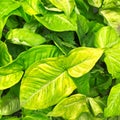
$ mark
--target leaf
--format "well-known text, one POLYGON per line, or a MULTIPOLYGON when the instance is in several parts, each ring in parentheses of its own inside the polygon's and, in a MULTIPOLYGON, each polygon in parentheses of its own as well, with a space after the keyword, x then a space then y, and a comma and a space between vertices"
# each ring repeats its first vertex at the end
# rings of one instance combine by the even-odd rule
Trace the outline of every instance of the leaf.
POLYGON ((48 113, 48 116, 52 116, 56 117, 60 116, 64 118, 65 119, 74 120, 78 117, 79 117, 80 114, 84 112, 89 112, 86 102, 86 97, 84 95, 80 94, 77 94, 73 95, 69 97, 64 99, 57 104, 54 108, 52 112, 48 113))
POLYGON ((83 0, 75 0, 75 2, 79 12, 83 15, 86 15, 87 14, 89 10, 89 6, 88 6, 87 2, 86 2, 83 0))
POLYGON ((19 96, 18 98, 19 91, 17 89, 19 88, 18 84, 17 86, 12 87, 6 95, 1 98, 0 103, 0 115, 8 115, 13 114, 13 113, 18 111, 19 109, 20 111, 20 105, 19 96))
POLYGON ((115 116, 119 116, 120 114, 120 108, 119 103, 120 105, 120 98, 119 100, 120 96, 120 84, 116 84, 118 85, 113 86, 108 97, 107 103, 107 107, 105 109, 104 114, 106 117, 115 116))
POLYGON ((34 64, 30 67, 27 70, 22 81, 21 87, 20 94, 21 105, 25 108, 30 109, 41 109, 46 108, 53 105, 57 103, 62 99, 72 93, 72 91, 76 88, 72 80, 64 69, 60 65, 62 61, 61 60, 63 59, 59 59, 53 58, 54 59, 50 59, 38 62, 39 63, 34 64), (26 93, 27 91, 27 95, 25 95, 26 93), (28 80, 29 78, 29 82, 28 80))
POLYGON ((25 12, 30 15, 41 14, 43 14, 45 11, 46 13, 46 11, 42 5, 40 0, 25 0, 21 2, 21 4, 25 12))
POLYGON ((23 67, 23 70, 26 70, 29 66, 33 64, 34 62, 39 61, 43 59, 55 57, 61 56, 62 54, 62 53, 56 46, 50 45, 39 45, 41 46, 37 46, 33 47, 27 51, 24 52, 19 55, 16 61, 17 63, 21 63, 23 67))
POLYGON ((99 7, 98 8, 102 5, 102 0, 88 0, 88 3, 93 6, 95 7, 99 7))
POLYGON ((99 28, 100 30, 103 26, 103 25, 97 22, 93 21, 89 22, 89 29, 86 36, 84 36, 84 39, 82 41, 82 45, 84 46, 91 47, 95 46, 94 42, 95 40, 95 35, 98 30, 99 32, 99 28))
POLYGON ((90 83, 89 85, 90 79, 90 74, 88 73, 78 78, 73 78, 75 85, 76 83, 78 93, 86 95, 89 95, 90 89, 90 83))
POLYGON ((6 89, 14 85, 19 82, 22 77, 24 72, 23 71, 27 69, 29 66, 35 62, 40 60, 43 59, 50 57, 53 57, 61 55, 61 53, 55 46, 49 45, 42 45, 44 46, 40 46, 34 47, 25 52, 24 52, 18 56, 16 60, 15 60, 11 63, 6 66, 0 68, 0 90, 6 89))
POLYGON ((15 44, 20 44, 30 46, 36 46, 42 44, 46 42, 46 39, 39 34, 34 33, 27 29, 14 29, 10 31, 9 32, 7 36, 7 39, 9 39, 9 41, 15 44))
POLYGON ((66 63, 67 68, 68 68, 67 70, 70 76, 75 77, 75 78, 80 77, 90 71, 98 60, 102 55, 103 54, 103 50, 98 48, 97 48, 82 47, 74 49, 68 54, 67 62, 68 61, 70 61, 66 63))
POLYGON ((119 30, 120 32, 120 20, 119 22, 120 16, 120 9, 117 7, 113 9, 104 9, 99 12, 104 16, 104 17, 107 21, 108 25, 112 26, 116 31, 120 34, 119 30))
POLYGON ((71 94, 76 87, 74 84, 70 75, 75 77, 79 77, 90 71, 94 65, 102 54, 103 51, 101 49, 91 48, 76 48, 69 53, 67 57, 63 56, 55 58, 50 59, 46 59, 42 61, 40 61, 34 64, 30 67, 27 70, 22 81, 20 95, 21 104, 24 108, 31 109, 41 109, 46 108, 53 105, 57 103, 62 99, 67 96, 71 94), (84 68, 83 64, 87 64, 91 67, 90 68, 82 69, 84 68), (84 56, 86 57, 82 58, 84 54, 84 56), (92 65, 90 66, 89 64, 91 63, 92 65), (88 54, 88 50, 89 52, 89 57, 88 54), (85 58, 90 58, 90 60, 88 59, 85 58), (25 94, 28 93, 27 95, 25 94), (91 50, 91 54, 90 52, 91 50), (74 61, 73 59, 74 57, 74 61), (92 57, 92 61, 91 59, 92 57))
POLYGON ((0 67, 0 90, 3 90, 8 88, 14 85, 19 82, 22 77, 23 73, 22 69, 23 67, 19 64, 17 64, 13 62, 13 63, 6 65, 8 66, 0 67))
POLYGON ((111 47, 119 42, 118 35, 114 29, 109 26, 104 26, 106 27, 102 27, 100 30, 99 29, 97 33, 96 31, 95 38, 95 46, 98 47, 108 49, 106 48, 111 48, 111 47))
POLYGON ((12 58, 8 51, 6 44, 4 42, 0 41, 0 66, 3 66, 11 62, 12 62, 12 58))
POLYGON ((38 15, 35 16, 36 19, 47 28, 53 31, 59 32, 66 31, 76 31, 77 28, 76 23, 76 14, 72 14, 69 20, 64 14, 60 13, 60 14, 52 12, 48 12, 48 13, 42 16, 38 15))
POLYGON ((120 78, 120 73, 119 75, 120 71, 120 55, 119 57, 120 49, 120 43, 119 43, 115 45, 111 48, 105 51, 105 55, 104 60, 107 66, 107 69, 110 74, 112 74, 113 78, 120 78))
POLYGON ((48 116, 44 114, 39 112, 40 113, 34 113, 30 115, 28 115, 21 119, 24 120, 51 120, 47 117, 48 116))
POLYGON ((2 35, 2 31, 5 24, 7 20, 10 13, 19 7, 20 7, 20 6, 19 2, 11 0, 1 0, 0 3, 1 4, 0 9, 0 39, 2 35), (9 7, 8 8, 8 6, 9 6, 9 7))
POLYGON ((63 10, 67 16, 71 16, 70 15, 72 12, 74 8, 75 4, 74 0, 49 0, 52 4, 61 10, 63 10))
POLYGON ((63 40, 62 42, 62 38, 61 40, 56 34, 51 34, 48 36, 50 40, 51 39, 52 39, 57 47, 64 53, 62 54, 66 54, 64 55, 68 54, 68 52, 73 48, 65 46, 63 40))
POLYGON ((95 116, 100 115, 98 114, 103 113, 103 111, 100 105, 92 98, 88 98, 89 103, 93 113, 95 116))
POLYGON ((78 15, 77 18, 77 34, 79 38, 80 44, 83 44, 83 40, 85 36, 88 31, 89 27, 88 25, 88 21, 84 16, 80 15, 78 15))

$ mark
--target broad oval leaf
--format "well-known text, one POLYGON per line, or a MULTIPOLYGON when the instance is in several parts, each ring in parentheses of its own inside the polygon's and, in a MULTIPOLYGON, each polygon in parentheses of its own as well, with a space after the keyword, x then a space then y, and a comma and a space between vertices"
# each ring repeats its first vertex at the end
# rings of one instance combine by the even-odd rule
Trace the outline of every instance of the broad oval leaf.
POLYGON ((50 106, 54 105, 60 101, 62 99, 67 96, 71 94, 76 87, 74 83, 71 78, 64 69, 61 64, 62 64, 63 57, 59 57, 61 58, 53 58, 44 60, 34 64, 30 67, 27 70, 25 74, 21 84, 20 95, 20 102, 22 107, 29 109, 41 109, 46 108, 50 106))
POLYGON ((118 35, 115 30, 111 27, 109 26, 105 26, 107 27, 103 27, 99 30, 98 31, 97 33, 96 31, 95 38, 95 45, 96 47, 105 48, 111 48, 111 47, 119 42, 118 35))
POLYGON ((42 16, 38 15, 35 16, 36 19, 47 28, 54 31, 59 31, 57 32, 62 31, 76 31, 77 29, 76 21, 77 17, 75 13, 71 15, 70 19, 69 19, 63 14, 62 13, 58 14, 53 12, 50 12, 42 16))
POLYGON ((42 46, 37 46, 32 48, 27 51, 24 52, 17 57, 17 59, 16 59, 11 63, 6 66, 0 68, 0 90, 6 89, 14 85, 19 82, 23 74, 23 71, 27 69, 29 66, 35 62, 40 60, 43 59, 50 57, 54 57, 59 56, 62 54, 58 48, 54 46, 50 45, 44 45, 42 46))
POLYGON ((81 113, 88 112, 89 112, 89 110, 86 103, 86 96, 80 94, 76 94, 74 95, 73 95, 69 97, 64 99, 57 104, 54 108, 52 112, 48 113, 48 116, 58 117, 62 117, 67 120, 77 120, 75 119, 79 117, 81 113))
POLYGON ((63 56, 55 58, 50 59, 46 59, 38 62, 34 64, 30 67, 27 70, 22 81, 20 94, 21 104, 22 106, 29 109, 41 109, 46 108, 53 105, 57 103, 62 99, 72 93, 72 92, 76 87, 70 76, 70 75, 73 77, 79 77, 90 71, 102 54, 104 52, 100 49, 94 48, 86 48, 82 47, 84 48, 77 48, 71 51, 68 55, 69 56, 63 56), (87 65, 89 65, 85 68, 83 68, 87 65), (93 64, 90 66, 91 62, 93 64), (28 93, 26 96, 26 92, 28 93))
POLYGON ((74 0, 49 0, 51 3, 59 9, 64 11, 67 16, 69 16, 73 10, 75 5, 75 4, 74 0))
POLYGON ((12 58, 8 51, 6 44, 4 42, 0 41, 0 66, 3 66, 11 62, 12 62, 12 58))
POLYGON ((120 96, 120 84, 117 85, 114 86, 114 88, 113 86, 108 97, 107 103, 107 107, 105 109, 104 114, 106 117, 115 116, 119 116, 120 114, 120 105, 119 107, 120 103, 120 98, 119 100, 120 96))
POLYGON ((42 44, 46 42, 46 39, 40 35, 32 32, 30 30, 26 29, 14 29, 10 31, 9 32, 7 36, 7 39, 11 42, 15 44, 20 44, 30 46, 36 46, 42 44))
POLYGON ((98 48, 91 48, 85 47, 82 47, 74 49, 68 54, 68 57, 66 61, 70 61, 66 63, 67 68, 68 68, 67 70, 70 76, 75 77, 80 77, 85 74, 91 70, 102 55, 103 54, 103 50, 98 48))

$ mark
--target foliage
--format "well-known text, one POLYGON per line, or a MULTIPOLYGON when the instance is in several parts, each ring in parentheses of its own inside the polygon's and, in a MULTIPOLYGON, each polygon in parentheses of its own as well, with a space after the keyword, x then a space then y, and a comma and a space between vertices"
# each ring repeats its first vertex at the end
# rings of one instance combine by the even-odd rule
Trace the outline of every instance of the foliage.
POLYGON ((3 120, 116 120, 120 119, 120 76, 120 0, 0 0, 0 77, 0 119, 3 120))

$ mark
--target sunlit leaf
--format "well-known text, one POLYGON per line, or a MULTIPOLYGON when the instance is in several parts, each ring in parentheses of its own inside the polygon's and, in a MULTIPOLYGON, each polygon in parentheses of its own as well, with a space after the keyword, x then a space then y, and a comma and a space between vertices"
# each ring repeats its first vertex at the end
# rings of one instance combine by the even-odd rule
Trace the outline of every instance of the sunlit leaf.
POLYGON ((77 28, 76 23, 76 14, 72 14, 69 20, 64 14, 61 14, 63 13, 57 14, 53 12, 50 12, 42 16, 38 15, 35 16, 36 19, 47 28, 54 31, 60 31, 58 32, 63 31, 76 31, 77 28))
POLYGON ((100 11, 101 13, 107 21, 108 25, 112 26, 120 35, 120 20, 119 22, 120 18, 120 8, 117 8, 117 7, 113 9, 104 9, 100 11))
POLYGON ((74 8, 75 3, 74 0, 49 0, 52 4, 61 10, 62 10, 66 13, 65 14, 69 16, 73 10, 74 8))
POLYGON ((44 7, 42 5, 40 0, 25 0, 21 2, 23 8, 26 13, 32 15, 39 14, 43 13, 44 9, 44 7))
POLYGON ((120 43, 119 43, 115 45, 111 48, 105 51, 105 56, 104 60, 107 66, 107 68, 109 73, 112 74, 113 77, 120 78, 120 53, 119 55, 120 51, 120 43))
POLYGON ((93 6, 95 7, 99 7, 98 8, 102 5, 102 0, 88 0, 88 3, 93 6))
POLYGON ((30 46, 36 46, 42 44, 46 42, 46 39, 39 34, 34 33, 27 29, 14 29, 10 31, 9 32, 7 36, 7 39, 11 42, 15 44, 20 44, 30 46))
POLYGON ((114 29, 109 26, 105 26, 107 27, 102 27, 101 29, 96 32, 95 37, 95 45, 96 47, 105 48, 111 48, 111 47, 119 42, 118 35, 114 29))
POLYGON ((41 109, 46 108, 53 105, 57 103, 62 99, 72 93, 73 91, 76 87, 70 76, 70 75, 73 77, 79 77, 90 71, 102 54, 103 51, 101 49, 91 48, 76 48, 69 53, 68 56, 63 56, 55 58, 50 59, 46 59, 38 62, 34 64, 30 67, 27 70, 22 81, 20 94, 21 104, 22 106, 29 109, 41 109), (85 66, 86 64, 90 66, 90 67, 85 68, 85 66), (26 96, 26 92, 28 93, 26 96), (91 65, 91 66, 89 65, 90 63, 91 65), (84 58, 83 56, 84 54, 84 58))
POLYGON ((29 66, 35 62, 40 60, 43 59, 50 57, 53 57, 61 55, 61 53, 55 46, 49 45, 47 45, 43 46, 45 45, 41 46, 34 47, 25 52, 24 52, 17 57, 17 59, 16 59, 11 63, 6 66, 0 68, 0 90, 6 89, 14 85, 19 82, 22 77, 23 73, 24 73, 23 71, 27 69, 29 66))
POLYGON ((19 2, 11 0, 1 0, 0 3, 0 39, 2 35, 2 31, 5 24, 9 16, 9 14, 20 6, 19 2), (8 6, 9 6, 9 7, 8 8, 8 6))
POLYGON ((94 48, 81 47, 79 48, 73 49, 69 54, 67 60, 68 61, 66 64, 68 67, 68 72, 70 76, 75 77, 80 77, 90 71, 101 56, 103 54, 103 50, 102 49, 94 48))
POLYGON ((107 102, 107 107, 105 109, 104 113, 106 117, 115 116, 116 116, 120 115, 120 108, 119 103, 120 105, 120 98, 119 100, 120 96, 120 84, 116 85, 113 87, 112 88, 109 95, 107 102))
POLYGON ((103 113, 103 111, 100 105, 92 98, 88 98, 89 103, 91 107, 93 114, 96 116, 102 113, 103 113))
POLYGON ((78 117, 79 117, 80 114, 84 112, 89 112, 86 102, 86 96, 80 94, 77 94, 73 95, 69 97, 64 99, 55 106, 52 112, 48 113, 48 116, 52 116, 56 117, 60 116, 64 118, 65 119, 74 120, 78 117))

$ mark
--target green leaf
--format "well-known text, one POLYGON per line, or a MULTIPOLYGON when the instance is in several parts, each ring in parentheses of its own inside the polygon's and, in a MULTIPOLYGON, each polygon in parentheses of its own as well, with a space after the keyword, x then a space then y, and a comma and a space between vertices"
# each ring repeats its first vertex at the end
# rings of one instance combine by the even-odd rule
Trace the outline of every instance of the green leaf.
POLYGON ((104 16, 104 17, 107 21, 107 24, 111 26, 120 34, 120 20, 119 22, 120 18, 120 8, 117 7, 113 9, 104 9, 99 12, 104 16))
POLYGON ((95 36, 96 32, 100 30, 98 29, 100 29, 104 26, 103 25, 97 22, 93 21, 89 22, 89 29, 86 36, 84 36, 84 39, 82 41, 82 45, 89 47, 93 47, 94 46, 95 36))
POLYGON ((55 57, 61 56, 62 54, 62 53, 56 46, 50 45, 39 45, 41 46, 37 46, 33 47, 30 49, 20 54, 16 60, 16 63, 21 63, 23 67, 23 70, 26 70, 29 66, 33 64, 34 62, 39 61, 43 59, 55 57))
POLYGON ((118 35, 114 29, 109 26, 104 26, 106 27, 103 27, 99 30, 98 31, 95 35, 95 45, 96 47, 105 48, 106 49, 107 48, 111 48, 111 47, 119 42, 118 35))
POLYGON ((102 5, 102 0, 88 0, 88 3, 93 6, 95 7, 99 7, 98 8, 102 5))
POLYGON ((11 0, 1 0, 0 3, 1 4, 0 9, 0 39, 2 35, 2 31, 5 24, 7 20, 10 13, 19 7, 20 7, 20 6, 19 2, 11 0), (9 7, 8 8, 8 6, 9 6, 9 7))
POLYGON ((8 88, 14 85, 19 82, 22 77, 23 73, 22 69, 23 67, 19 64, 21 63, 17 64, 13 62, 13 63, 6 65, 8 66, 0 67, 0 90, 3 90, 8 88))
POLYGON ((7 39, 9 39, 9 41, 15 44, 20 44, 30 46, 36 46, 42 44, 46 42, 46 39, 39 34, 34 33, 27 29, 14 29, 10 31, 9 32, 7 36, 7 39))
POLYGON ((57 32, 68 31, 76 31, 77 28, 76 23, 76 14, 75 13, 71 15, 72 16, 68 19, 64 14, 60 13, 60 14, 53 12, 48 12, 48 13, 42 16, 38 15, 35 16, 36 19, 47 28, 53 31, 59 31, 57 32))
POLYGON ((103 113, 103 111, 100 105, 92 98, 88 98, 89 103, 92 111, 95 116, 99 115, 99 114, 103 113))
POLYGON ((83 15, 87 15, 88 11, 89 11, 89 7, 87 3, 83 0, 75 0, 75 2, 79 12, 83 15))
POLYGON ((55 46, 49 45, 42 45, 44 46, 40 46, 34 47, 25 52, 24 52, 17 57, 17 59, 16 59, 11 63, 6 66, 0 68, 0 90, 6 89, 14 85, 19 82, 23 74, 23 70, 26 70, 29 66, 35 62, 40 60, 43 59, 50 57, 53 57, 61 55, 61 53, 55 46))
POLYGON ((48 116, 44 114, 39 112, 40 113, 36 113, 36 112, 30 115, 26 115, 23 119, 22 117, 22 120, 51 120, 47 117, 48 116))
POLYGON ((85 36, 88 31, 89 27, 88 24, 88 20, 83 16, 82 15, 78 15, 77 18, 77 34, 79 38, 80 44, 83 44, 83 41, 85 36))
POLYGON ((15 117, 2 117, 1 120, 21 120, 21 118, 15 117))
POLYGON ((91 48, 85 47, 82 47, 74 49, 68 54, 68 57, 66 61, 70 61, 66 63, 67 68, 68 68, 67 70, 70 76, 74 77, 78 78, 76 77, 80 77, 85 74, 91 70, 98 60, 102 55, 103 54, 103 50, 98 48, 91 48))
POLYGON ((52 4, 61 10, 63 10, 67 16, 71 16, 70 15, 72 12, 74 8, 75 4, 74 0, 49 0, 52 4))
POLYGON ((120 96, 120 84, 118 84, 113 87, 112 88, 108 97, 107 103, 107 107, 105 109, 104 113, 106 117, 115 116, 119 116, 120 114, 120 108, 119 103, 120 105, 120 98, 119 100, 120 96))
POLYGON ((105 56, 104 60, 107 66, 107 69, 110 74, 113 74, 111 75, 115 78, 120 78, 120 73, 119 75, 120 71, 120 54, 119 56, 120 50, 120 43, 119 43, 115 45, 111 48, 105 51, 105 56))
POLYGON ((0 66, 3 66, 11 62, 12 62, 12 58, 8 51, 6 44, 4 42, 0 41, 0 66))
POLYGON ((76 88, 72 80, 69 76, 66 71, 65 72, 62 66, 61 66, 63 59, 59 58, 51 58, 53 59, 48 59, 34 64, 30 67, 27 70, 22 81, 20 95, 21 104, 24 108, 31 109, 41 109, 46 108, 53 105, 57 103, 62 99, 72 93, 72 91, 76 88), (27 91, 27 96, 26 94, 27 91), (28 80, 29 78, 29 82, 28 80))
POLYGON ((86 97, 84 95, 78 94, 74 94, 76 95, 73 95, 69 97, 64 99, 57 104, 54 108, 52 112, 48 113, 48 116, 52 116, 56 117, 60 116, 64 118, 64 119, 73 120, 74 120, 78 117, 79 117, 80 114, 84 112, 89 112, 89 110, 86 103, 86 97))
POLYGON ((18 95, 19 95, 19 91, 16 89, 20 88, 18 86, 14 86, 14 87, 10 89, 10 90, 6 95, 1 98, 0 103, 0 115, 8 115, 13 114, 13 113, 18 111, 19 109, 20 111, 20 103, 18 95))
POLYGON ((76 87, 74 84, 70 75, 74 77, 79 77, 90 71, 102 54, 103 51, 101 49, 91 48, 76 48, 69 53, 67 57, 66 56, 56 57, 58 58, 47 59, 40 61, 34 64, 30 67, 27 70, 22 81, 20 94, 21 104, 22 106, 29 109, 41 109, 46 108, 53 105, 57 103, 62 99, 67 96, 71 94, 76 87), (87 66, 85 69, 86 64, 87 66), (88 67, 89 64, 90 67, 88 67), (91 67, 90 65, 91 62, 91 67), (27 95, 25 94, 28 93, 27 95))
POLYGON ((90 83, 89 85, 90 79, 90 74, 88 74, 90 73, 86 74, 78 78, 75 78, 73 79, 75 84, 76 84, 78 93, 86 95, 89 95, 90 89, 90 83))
POLYGON ((71 47, 72 45, 70 43, 71 46, 65 46, 65 45, 62 39, 61 39, 55 34, 51 34, 48 36, 50 40, 51 39, 52 39, 57 47, 64 53, 62 54, 66 54, 64 55, 68 54, 68 53, 72 48, 71 47))
POLYGON ((42 5, 40 0, 25 0, 21 2, 23 8, 26 13, 30 15, 43 14, 45 11, 46 13, 46 11, 42 5))

